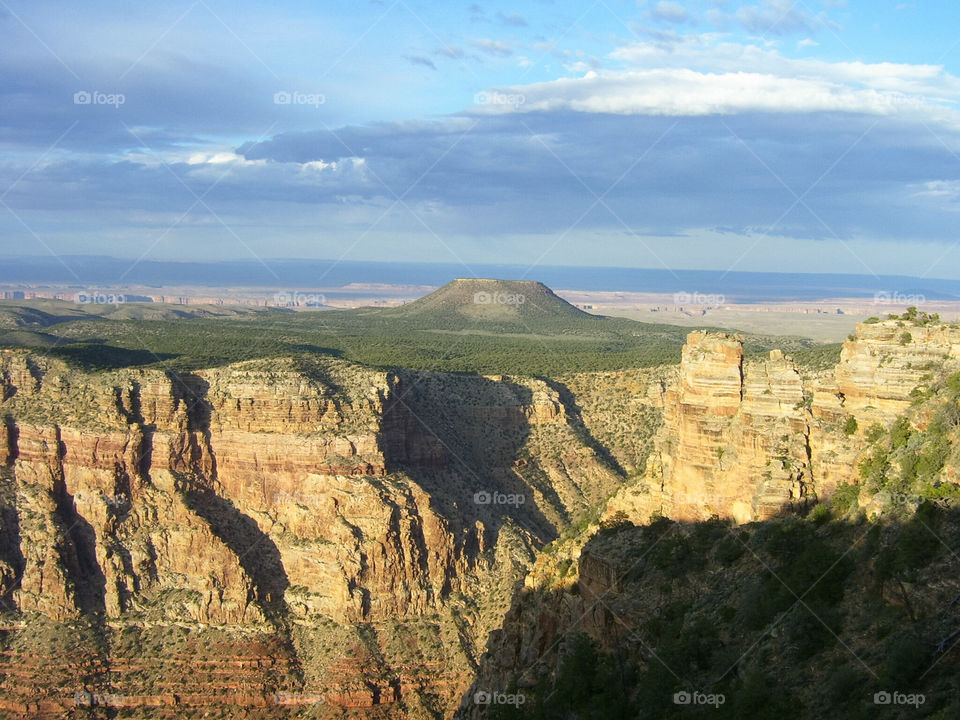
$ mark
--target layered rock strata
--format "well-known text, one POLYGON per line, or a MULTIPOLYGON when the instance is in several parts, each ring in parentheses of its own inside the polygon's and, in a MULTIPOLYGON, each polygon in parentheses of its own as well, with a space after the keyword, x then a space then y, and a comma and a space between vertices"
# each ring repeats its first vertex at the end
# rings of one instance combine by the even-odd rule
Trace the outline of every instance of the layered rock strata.
POLYGON ((69 711, 125 708, 146 717, 188 716, 228 705, 236 716, 280 716, 444 717, 468 685, 487 632, 498 623, 538 544, 614 489, 621 478, 577 433, 557 392, 541 381, 373 371, 331 360, 258 361, 186 374, 131 369, 89 375, 22 351, 1 351, 3 432, 0 436, 0 594, 5 602, 0 661, 0 708, 14 716, 59 717, 69 711), (56 636, 73 636, 70 653, 61 653, 56 636))
POLYGON ((855 335, 843 345, 840 360, 832 372, 803 375, 794 362, 780 351, 771 351, 766 359, 744 359, 742 342, 732 335, 692 332, 688 337, 681 364, 665 383, 663 428, 658 435, 642 482, 621 490, 608 506, 607 517, 620 510, 636 521, 645 521, 655 512, 682 520, 704 519, 714 514, 744 522, 768 518, 787 506, 832 493, 838 483, 853 480, 856 460, 865 443, 864 432, 873 425, 887 425, 910 405, 912 393, 939 373, 960 366, 960 330, 943 325, 924 325, 896 320, 858 324, 855 335))

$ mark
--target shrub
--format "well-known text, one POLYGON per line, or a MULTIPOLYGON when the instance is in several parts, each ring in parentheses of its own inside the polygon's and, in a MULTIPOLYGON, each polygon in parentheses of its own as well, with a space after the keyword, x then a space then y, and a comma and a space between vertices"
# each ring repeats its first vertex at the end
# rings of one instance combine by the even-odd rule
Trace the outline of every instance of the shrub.
POLYGON ((900 449, 906 445, 910 438, 912 433, 910 422, 906 417, 899 417, 892 426, 890 433, 891 443, 891 448, 894 450, 900 449))
POLYGON ((954 395, 960 394, 960 372, 952 375, 947 379, 945 384, 947 389, 954 395))
POLYGON ((885 430, 880 424, 873 424, 866 430, 865 437, 869 443, 874 444, 880 440, 885 434, 885 430))
POLYGON ((809 519, 818 527, 823 525, 830 521, 831 517, 831 511, 829 506, 823 503, 819 503, 813 507, 809 515, 809 519))
POLYGON ((723 565, 728 566, 737 561, 743 554, 745 550, 744 544, 734 537, 727 537, 718 543, 714 552, 716 559, 723 565))
POLYGON ((846 706, 857 693, 857 688, 862 687, 867 679, 865 673, 848 665, 843 665, 831 673, 826 695, 832 705, 846 706))
POLYGON ((858 500, 860 489, 860 485, 850 484, 839 484, 831 501, 834 508, 839 515, 847 515, 858 506, 858 500))
POLYGON ((928 667, 930 654, 921 638, 910 633, 893 637, 888 644, 885 655, 886 661, 882 671, 882 676, 887 685, 891 687, 903 688, 910 687, 928 667))
POLYGON ((843 432, 848 436, 854 435, 857 431, 858 427, 858 423, 855 417, 851 416, 845 421, 843 428, 843 432))

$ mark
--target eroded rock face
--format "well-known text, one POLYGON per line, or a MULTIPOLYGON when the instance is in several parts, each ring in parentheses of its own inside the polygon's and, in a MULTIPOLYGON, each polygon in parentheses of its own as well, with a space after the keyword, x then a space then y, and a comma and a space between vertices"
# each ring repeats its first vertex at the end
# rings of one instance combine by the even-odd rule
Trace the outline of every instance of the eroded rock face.
POLYGON ((938 325, 927 326, 892 320, 857 326, 856 337, 845 342, 839 363, 832 372, 805 378, 789 358, 774 350, 766 359, 744 361, 741 341, 731 335, 696 332, 689 334, 681 365, 667 382, 664 397, 664 427, 659 434, 642 483, 621 490, 608 506, 607 518, 619 510, 644 523, 655 511, 679 520, 705 519, 714 514, 744 522, 768 518, 788 506, 813 496, 830 494, 840 482, 852 481, 857 457, 864 447, 863 432, 873 424, 886 425, 910 405, 912 392, 941 367, 957 365, 960 358, 960 330, 938 325))
POLYGON ((86 651, 71 653, 62 682, 51 688, 39 670, 18 686, 3 684, 7 711, 28 711, 31 693, 48 698, 33 710, 59 716, 79 692, 107 694, 113 702, 166 716, 172 701, 181 715, 218 705, 272 708, 265 718, 317 709, 320 694, 331 715, 444 717, 466 689, 488 632, 498 624, 539 543, 551 539, 559 525, 611 492, 621 479, 577 433, 557 392, 542 381, 374 371, 331 360, 253 362, 187 374, 131 369, 91 376, 25 352, 1 351, 0 356, 4 421, 1 434, 0 594, 11 609, 1 662, 43 667, 43 643, 25 640, 34 616, 48 623, 87 623, 86 651), (256 668, 240 684, 229 682, 231 665, 251 656, 256 668), (187 687, 190 663, 213 684, 191 694, 187 687), (127 640, 131 632, 154 644, 141 658, 127 640), (32 646, 38 652, 32 662, 22 653, 32 646))
POLYGON ((645 483, 622 491, 611 503, 608 514, 620 509, 635 517, 658 512, 680 519, 698 519, 715 513, 745 521, 769 516, 785 504, 802 497, 811 480, 806 444, 811 417, 804 405, 804 382, 795 365, 778 351, 771 352, 768 360, 744 362, 742 343, 734 336, 696 332, 689 334, 681 365, 673 377, 668 379, 664 400, 664 425, 648 463, 645 483))

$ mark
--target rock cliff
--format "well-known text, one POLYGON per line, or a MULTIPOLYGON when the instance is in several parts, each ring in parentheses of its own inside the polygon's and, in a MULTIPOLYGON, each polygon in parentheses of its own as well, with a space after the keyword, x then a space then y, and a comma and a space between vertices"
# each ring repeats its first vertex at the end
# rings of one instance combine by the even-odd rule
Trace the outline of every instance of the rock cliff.
POLYGON ((858 324, 855 335, 844 343, 839 363, 830 372, 806 373, 780 351, 771 351, 766 358, 745 359, 741 340, 732 335, 695 332, 689 334, 680 365, 663 386, 663 421, 642 482, 622 489, 609 503, 606 516, 622 511, 636 522, 644 522, 655 512, 680 520, 706 519, 715 514, 742 522, 769 518, 788 506, 832 493, 839 482, 850 482, 865 432, 872 425, 886 426, 911 404, 911 395, 937 372, 960 365, 960 330, 944 325, 925 325, 897 320, 858 324))
POLYGON ((925 319, 904 317, 860 324, 845 344, 835 368, 811 370, 778 351, 748 359, 736 335, 691 332, 678 367, 649 383, 646 395, 663 406, 663 419, 644 472, 612 496, 598 522, 544 550, 489 645, 471 691, 464 697, 457 717, 483 719, 487 708, 475 700, 489 693, 521 693, 528 705, 509 717, 554 717, 595 708, 602 701, 631 717, 639 710, 657 717, 682 717, 691 709, 674 703, 672 692, 696 690, 725 692, 733 715, 824 717, 846 703, 853 717, 886 682, 907 685, 922 676, 929 703, 955 713, 955 662, 942 638, 956 638, 956 557, 950 550, 960 538, 957 399, 960 391, 960 328, 925 319), (918 669, 909 677, 892 659, 907 646, 918 669), (836 670, 851 666, 851 652, 861 663, 841 681, 836 670), (809 501, 834 499, 800 519, 809 501), (869 459, 873 480, 862 478, 863 460, 869 459), (855 517, 859 506, 876 524, 855 517))
POLYGON ((583 544, 595 530, 664 515, 682 521, 719 516, 741 522, 771 518, 787 507, 828 495, 852 477, 873 426, 888 426, 941 369, 960 368, 960 330, 943 325, 896 319, 859 325, 834 369, 812 372, 779 351, 751 358, 735 335, 691 332, 678 367, 618 373, 586 373, 552 380, 407 371, 382 372, 329 358, 275 358, 182 373, 136 368, 88 373, 26 351, 0 350, 0 716, 48 718, 74 716, 200 717, 212 712, 238 717, 448 718, 473 682, 517 682, 516 669, 547 658, 561 630, 578 617, 601 640, 613 628, 611 618, 585 600, 623 591, 609 558, 583 544))
POLYGON ((0 594, 5 604, 0 663, 0 711, 57 718, 78 708, 127 708, 144 716, 181 717, 229 706, 234 716, 293 716, 444 717, 469 684, 487 634, 499 621, 537 548, 615 489, 623 479, 584 437, 557 391, 543 381, 370 370, 336 361, 299 358, 252 362, 183 374, 131 369, 88 374, 22 351, 2 351, 0 594))

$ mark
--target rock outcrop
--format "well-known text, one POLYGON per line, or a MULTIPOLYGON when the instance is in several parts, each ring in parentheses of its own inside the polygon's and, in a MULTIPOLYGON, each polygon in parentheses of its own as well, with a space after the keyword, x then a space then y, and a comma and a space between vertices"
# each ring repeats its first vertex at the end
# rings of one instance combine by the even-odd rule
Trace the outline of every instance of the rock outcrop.
POLYGON ((858 324, 855 336, 844 343, 839 362, 832 372, 805 375, 787 355, 773 350, 766 359, 744 359, 742 342, 732 335, 692 332, 684 346, 682 364, 665 383, 663 428, 656 439, 643 482, 622 489, 608 505, 607 517, 622 511, 637 522, 645 522, 655 512, 680 520, 706 519, 715 514, 742 522, 769 518, 787 506, 832 493, 838 483, 852 480, 856 461, 864 445, 863 432, 872 425, 887 425, 911 404, 911 394, 942 369, 960 365, 960 330, 940 324, 926 325, 896 320, 858 324))

